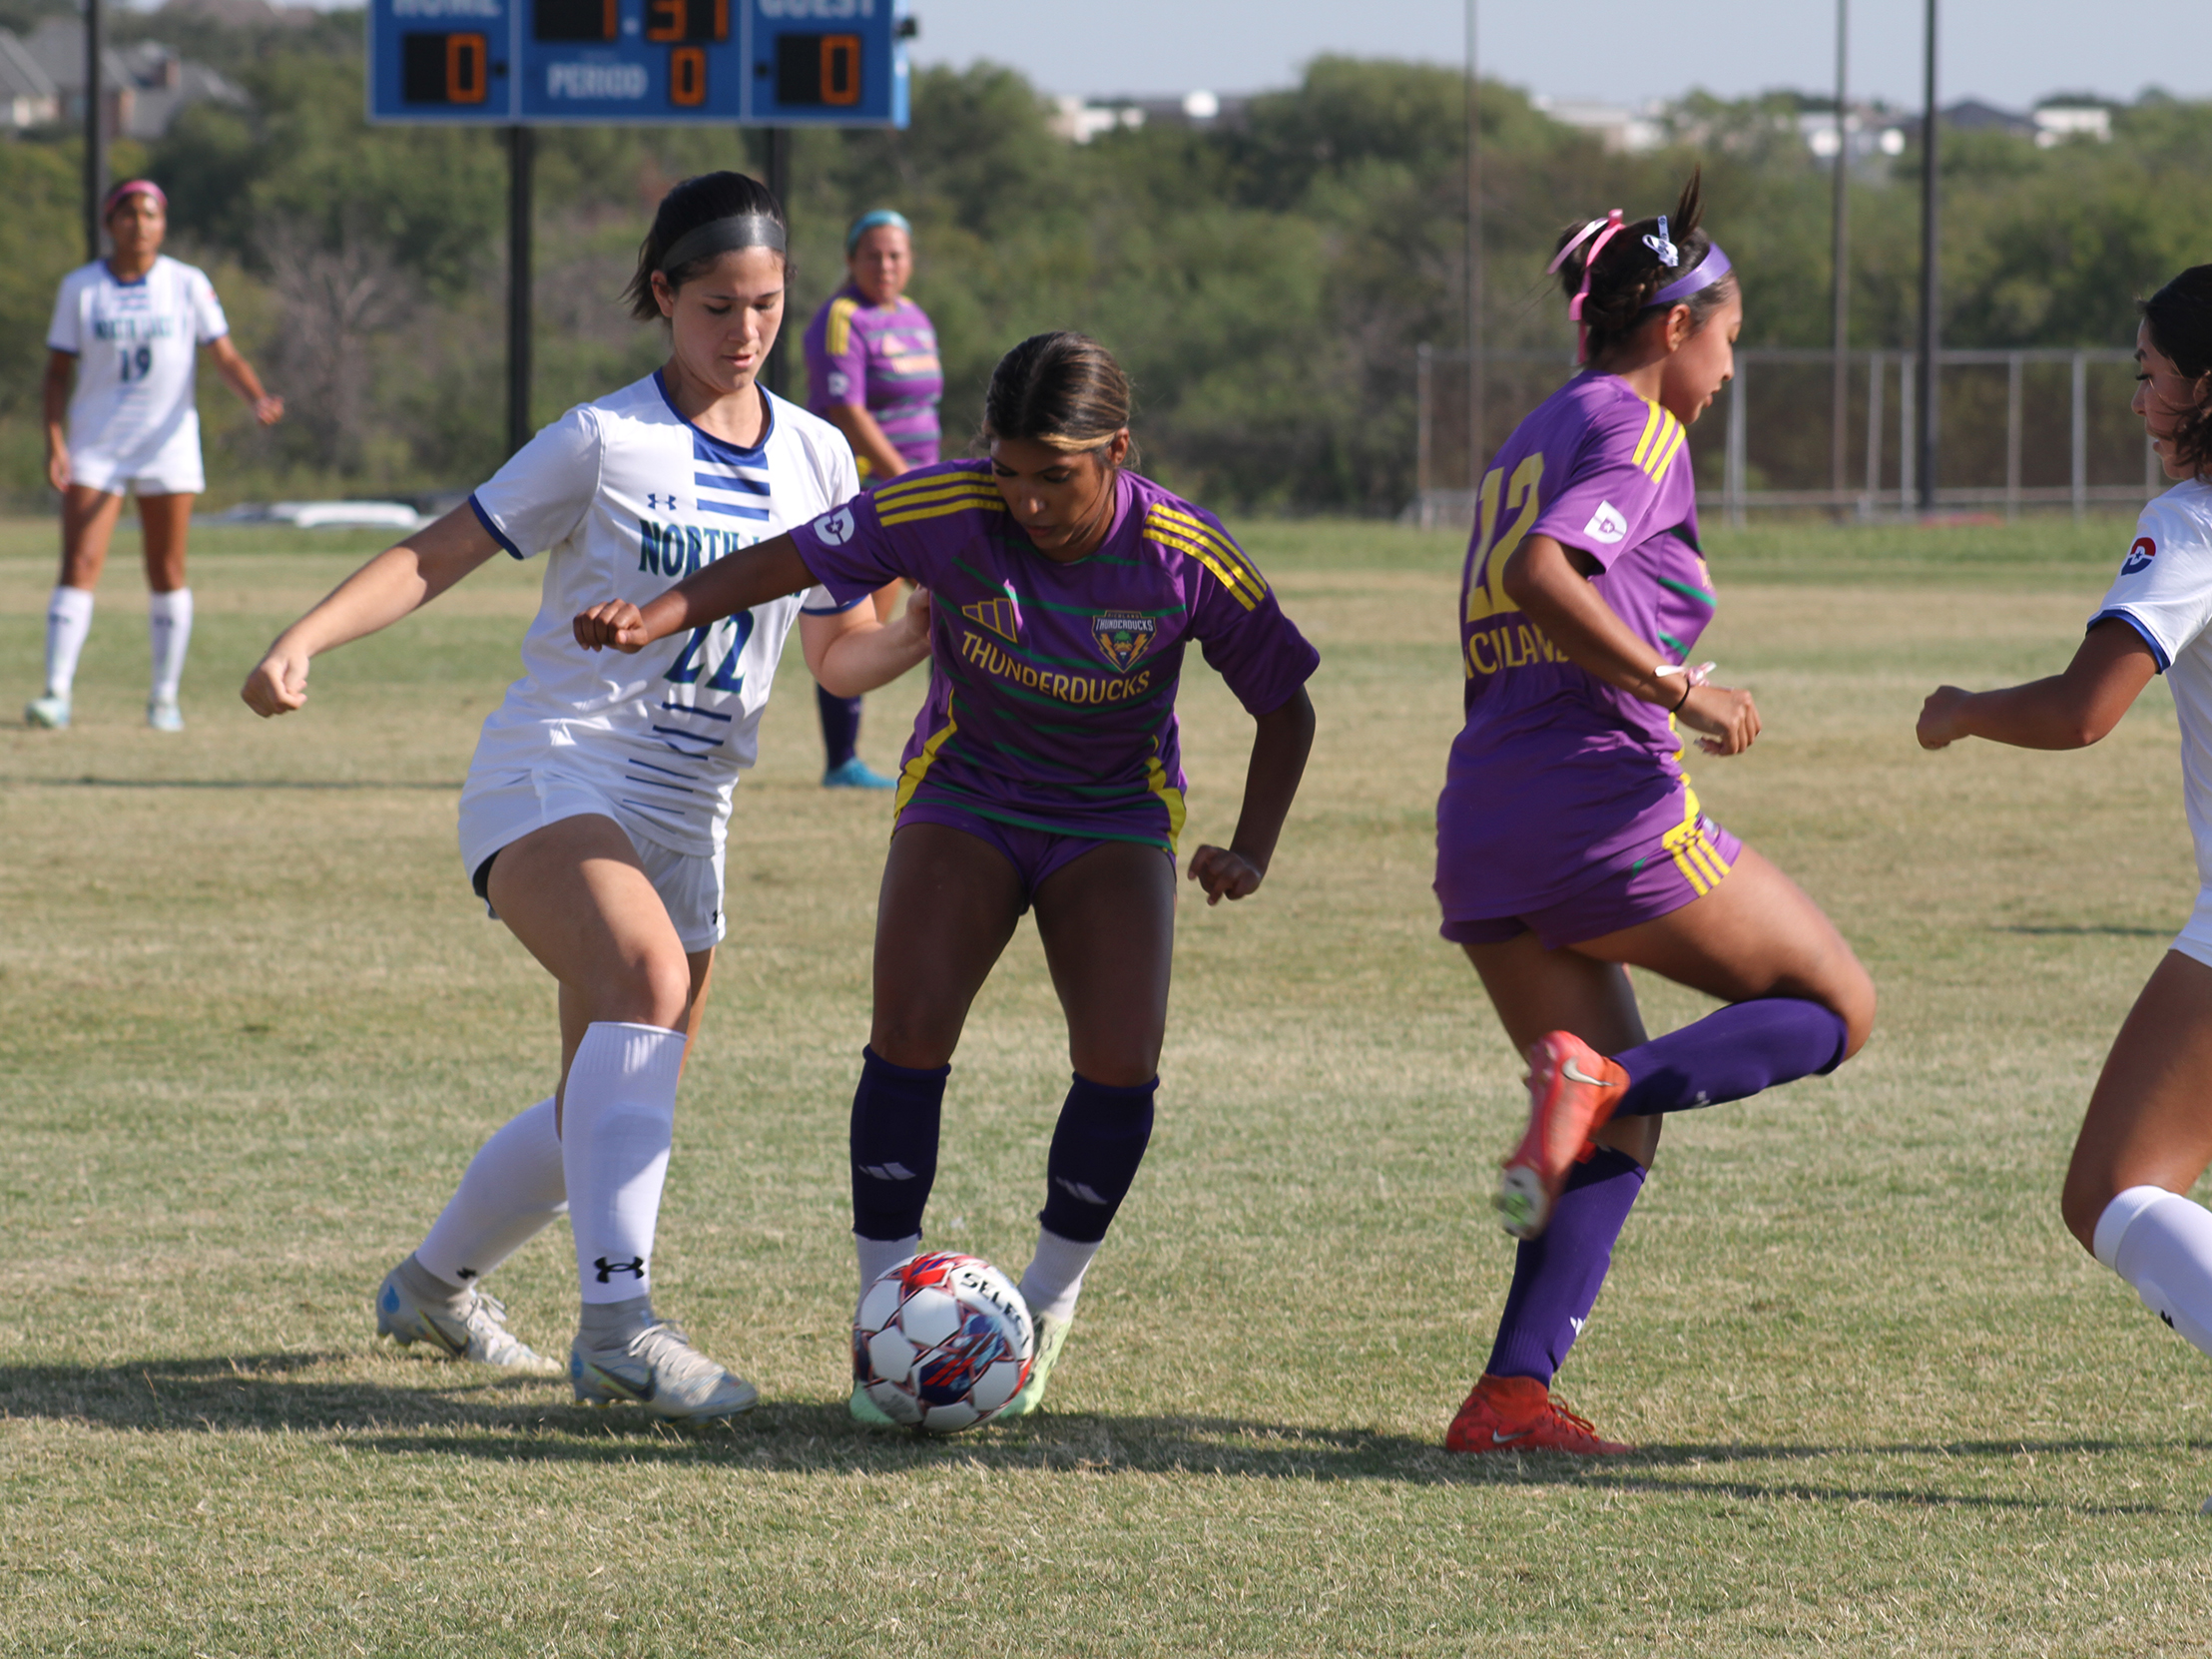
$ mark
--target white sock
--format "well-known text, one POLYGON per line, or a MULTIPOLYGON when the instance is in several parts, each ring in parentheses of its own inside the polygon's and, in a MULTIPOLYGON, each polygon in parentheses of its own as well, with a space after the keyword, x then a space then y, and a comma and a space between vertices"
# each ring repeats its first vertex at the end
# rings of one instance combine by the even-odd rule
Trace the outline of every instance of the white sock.
POLYGON ((52 592, 47 620, 46 653, 46 694, 66 699, 70 696, 77 665, 90 630, 95 597, 92 591, 59 584, 52 592))
POLYGON ((562 1156, 583 1299, 587 1304, 631 1301, 649 1296, 652 1249, 673 1137, 674 1105, 686 1041, 683 1033, 656 1026, 622 1022, 595 1022, 589 1026, 571 1064, 564 1092, 562 1156))
POLYGON ((149 628, 152 664, 151 701, 163 703, 176 702, 192 630, 194 612, 192 591, 187 587, 164 593, 152 593, 149 597, 149 628))
POLYGON ((1104 1241, 1085 1242, 1071 1241, 1041 1227, 1034 1258, 1024 1273, 1018 1288, 1033 1320, 1048 1316, 1063 1322, 1071 1318, 1080 1295, 1083 1277, 1104 1241))
POLYGON ((864 1296, 867 1290, 883 1272, 921 1252, 922 1242, 919 1233, 904 1239, 889 1241, 874 1240, 854 1235, 857 1256, 860 1293, 864 1296))
POLYGON ((427 1272, 449 1285, 462 1286, 483 1279, 568 1208, 561 1141, 555 1127, 555 1100, 549 1096, 509 1120, 475 1154, 447 1205, 413 1256, 427 1272))
POLYGON ((2212 1213, 2183 1196, 2152 1186, 2126 1189, 2111 1201, 2098 1221, 2093 1237, 2095 1257, 2137 1290, 2143 1304, 2198 1350, 2212 1357, 2212 1213))

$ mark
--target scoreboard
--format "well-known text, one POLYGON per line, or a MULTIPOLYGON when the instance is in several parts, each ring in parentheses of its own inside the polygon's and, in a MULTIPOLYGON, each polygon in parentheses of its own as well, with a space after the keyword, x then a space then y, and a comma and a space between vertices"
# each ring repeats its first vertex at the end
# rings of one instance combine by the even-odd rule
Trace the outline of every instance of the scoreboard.
POLYGON ((368 16, 368 115, 371 122, 493 125, 698 123, 776 126, 907 126, 906 0, 370 0, 368 16))

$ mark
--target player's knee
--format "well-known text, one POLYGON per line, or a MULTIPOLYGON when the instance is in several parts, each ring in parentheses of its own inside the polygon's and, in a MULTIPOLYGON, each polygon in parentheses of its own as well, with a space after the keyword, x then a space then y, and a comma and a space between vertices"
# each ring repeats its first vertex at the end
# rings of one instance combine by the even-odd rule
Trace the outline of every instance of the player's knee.
POLYGON ((2094 1235, 2098 1223, 2115 1194, 2111 1189, 2111 1182, 2100 1172, 2084 1169, 2077 1165, 2069 1169, 2060 1194, 2060 1212, 2064 1225, 2084 1250, 2094 1254, 2094 1235))
POLYGON ((878 1007, 871 1023, 869 1045, 879 1057, 894 1065, 917 1070, 927 1070, 949 1064, 959 1039, 962 1017, 956 1012, 919 1003, 891 1008, 878 1007))
POLYGON ((1094 1044, 1071 1040, 1069 1055, 1073 1070, 1081 1076, 1104 1086, 1116 1088, 1142 1088, 1158 1077, 1160 1042, 1132 1043, 1125 1041, 1094 1044))
POLYGON ((691 987, 689 964, 680 949, 648 949, 601 974, 589 999, 594 1019, 682 1029, 688 1012, 691 987))
POLYGON ((1846 1039, 1842 1059, 1848 1059, 1857 1054, 1870 1038, 1874 1026, 1877 1007, 1877 992, 1871 977, 1856 958, 1847 955, 1820 998, 1846 1025, 1846 1039))

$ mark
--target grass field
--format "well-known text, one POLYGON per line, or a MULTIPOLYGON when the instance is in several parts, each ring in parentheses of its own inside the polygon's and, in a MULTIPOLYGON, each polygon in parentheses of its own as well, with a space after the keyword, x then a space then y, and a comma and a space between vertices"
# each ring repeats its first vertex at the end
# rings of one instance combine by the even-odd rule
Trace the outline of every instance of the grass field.
MULTIPOLYGON (((683 1101, 661 1242, 659 1303, 763 1390, 753 1416, 705 1433, 572 1407, 563 1386, 435 1365, 370 1345, 369 1291, 426 1226, 478 1141, 553 1082, 551 984, 467 897, 453 840, 454 799, 479 722, 512 674, 536 574, 501 560, 420 618, 322 661, 305 714, 262 726, 233 695, 266 640, 358 554, 240 531, 196 560, 199 621, 181 739, 145 732, 143 594, 119 544, 67 735, 0 729, 0 1199, 17 1289, 0 1315, 0 1649, 39 1654, 862 1654, 2201 1653, 2212 1611, 2212 1372, 2062 1233, 2054 1195, 2082 1102, 2112 1031, 2194 894, 2164 688, 2095 751, 1918 753, 1911 719, 1939 678, 1984 686, 2060 665, 2126 540, 2124 524, 2003 529, 1748 531, 1710 539, 1723 601, 1708 653, 1760 696, 1767 734, 1749 758, 1697 768, 1708 806, 1818 895, 1868 960, 1885 997, 1874 1043, 1838 1076, 1677 1120, 1560 1393, 1642 1452, 1621 1460, 1449 1459, 1436 1442, 1483 1359, 1512 1258, 1485 1195, 1521 1108, 1515 1067, 1463 962, 1433 935, 1430 811, 1455 713, 1455 539, 1378 527, 1250 525, 1250 543, 1324 656, 1314 765, 1269 886, 1243 906, 1185 906, 1158 1136, 1039 1419, 940 1443, 860 1432, 844 1418, 845 1115, 866 1021, 865 964, 885 822, 880 801, 827 794, 797 651, 733 826, 731 933, 683 1101)), ((952 1079, 932 1239, 1021 1266, 1065 1066, 1057 1013, 1026 926, 979 1005, 952 1079)), ((1185 697, 1194 842, 1227 833, 1250 727, 1196 657, 1185 697)), ((0 528, 0 687, 34 692, 51 529, 0 528)), ((561 1351, 573 1316, 565 1228, 518 1256, 497 1283, 527 1341, 561 1351)), ((864 752, 886 764, 920 693, 916 678, 871 699, 864 752)), ((1646 982, 1655 1029, 1694 1017, 1696 998, 1646 982)))

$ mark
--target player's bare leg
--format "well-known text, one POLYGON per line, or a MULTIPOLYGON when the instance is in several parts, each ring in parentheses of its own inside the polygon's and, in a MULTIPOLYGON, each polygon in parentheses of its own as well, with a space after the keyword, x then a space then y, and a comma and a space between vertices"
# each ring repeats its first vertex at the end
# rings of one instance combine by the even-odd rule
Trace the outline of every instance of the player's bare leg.
POLYGON ((2212 1161, 2212 1110, 2207 1110, 2205 1077, 2212 1066, 2212 968, 2178 951, 2166 953, 2124 1021, 2096 1085, 2064 1183, 2060 1208, 2069 1230, 2097 1259, 2136 1289, 2145 1305, 2199 1350, 2212 1356, 2212 1215, 2185 1196, 2212 1161))
POLYGON ((60 575, 50 598, 47 622, 44 692, 27 706, 24 717, 31 726, 52 729, 66 728, 71 722, 74 674, 91 626, 97 586, 122 504, 122 495, 73 483, 63 494, 60 575))
POLYGON ((611 819, 587 815, 548 824, 502 848, 490 872, 487 893, 499 916, 563 987, 564 1028, 583 1018, 572 1050, 564 1030, 564 1074, 557 1112, 584 1311, 569 1370, 578 1400, 599 1405, 635 1400, 662 1416, 696 1420, 731 1414, 755 1403, 757 1391, 693 1349, 681 1331, 657 1318, 651 1303, 650 1262, 672 1137, 676 1088, 707 965, 691 961, 626 832, 611 819))
POLYGON ((195 497, 190 491, 155 495, 140 494, 138 503, 143 531, 145 565, 149 589, 149 628, 151 667, 148 723, 158 731, 179 731, 183 724, 178 697, 193 624, 193 596, 186 582, 186 548, 195 497))

